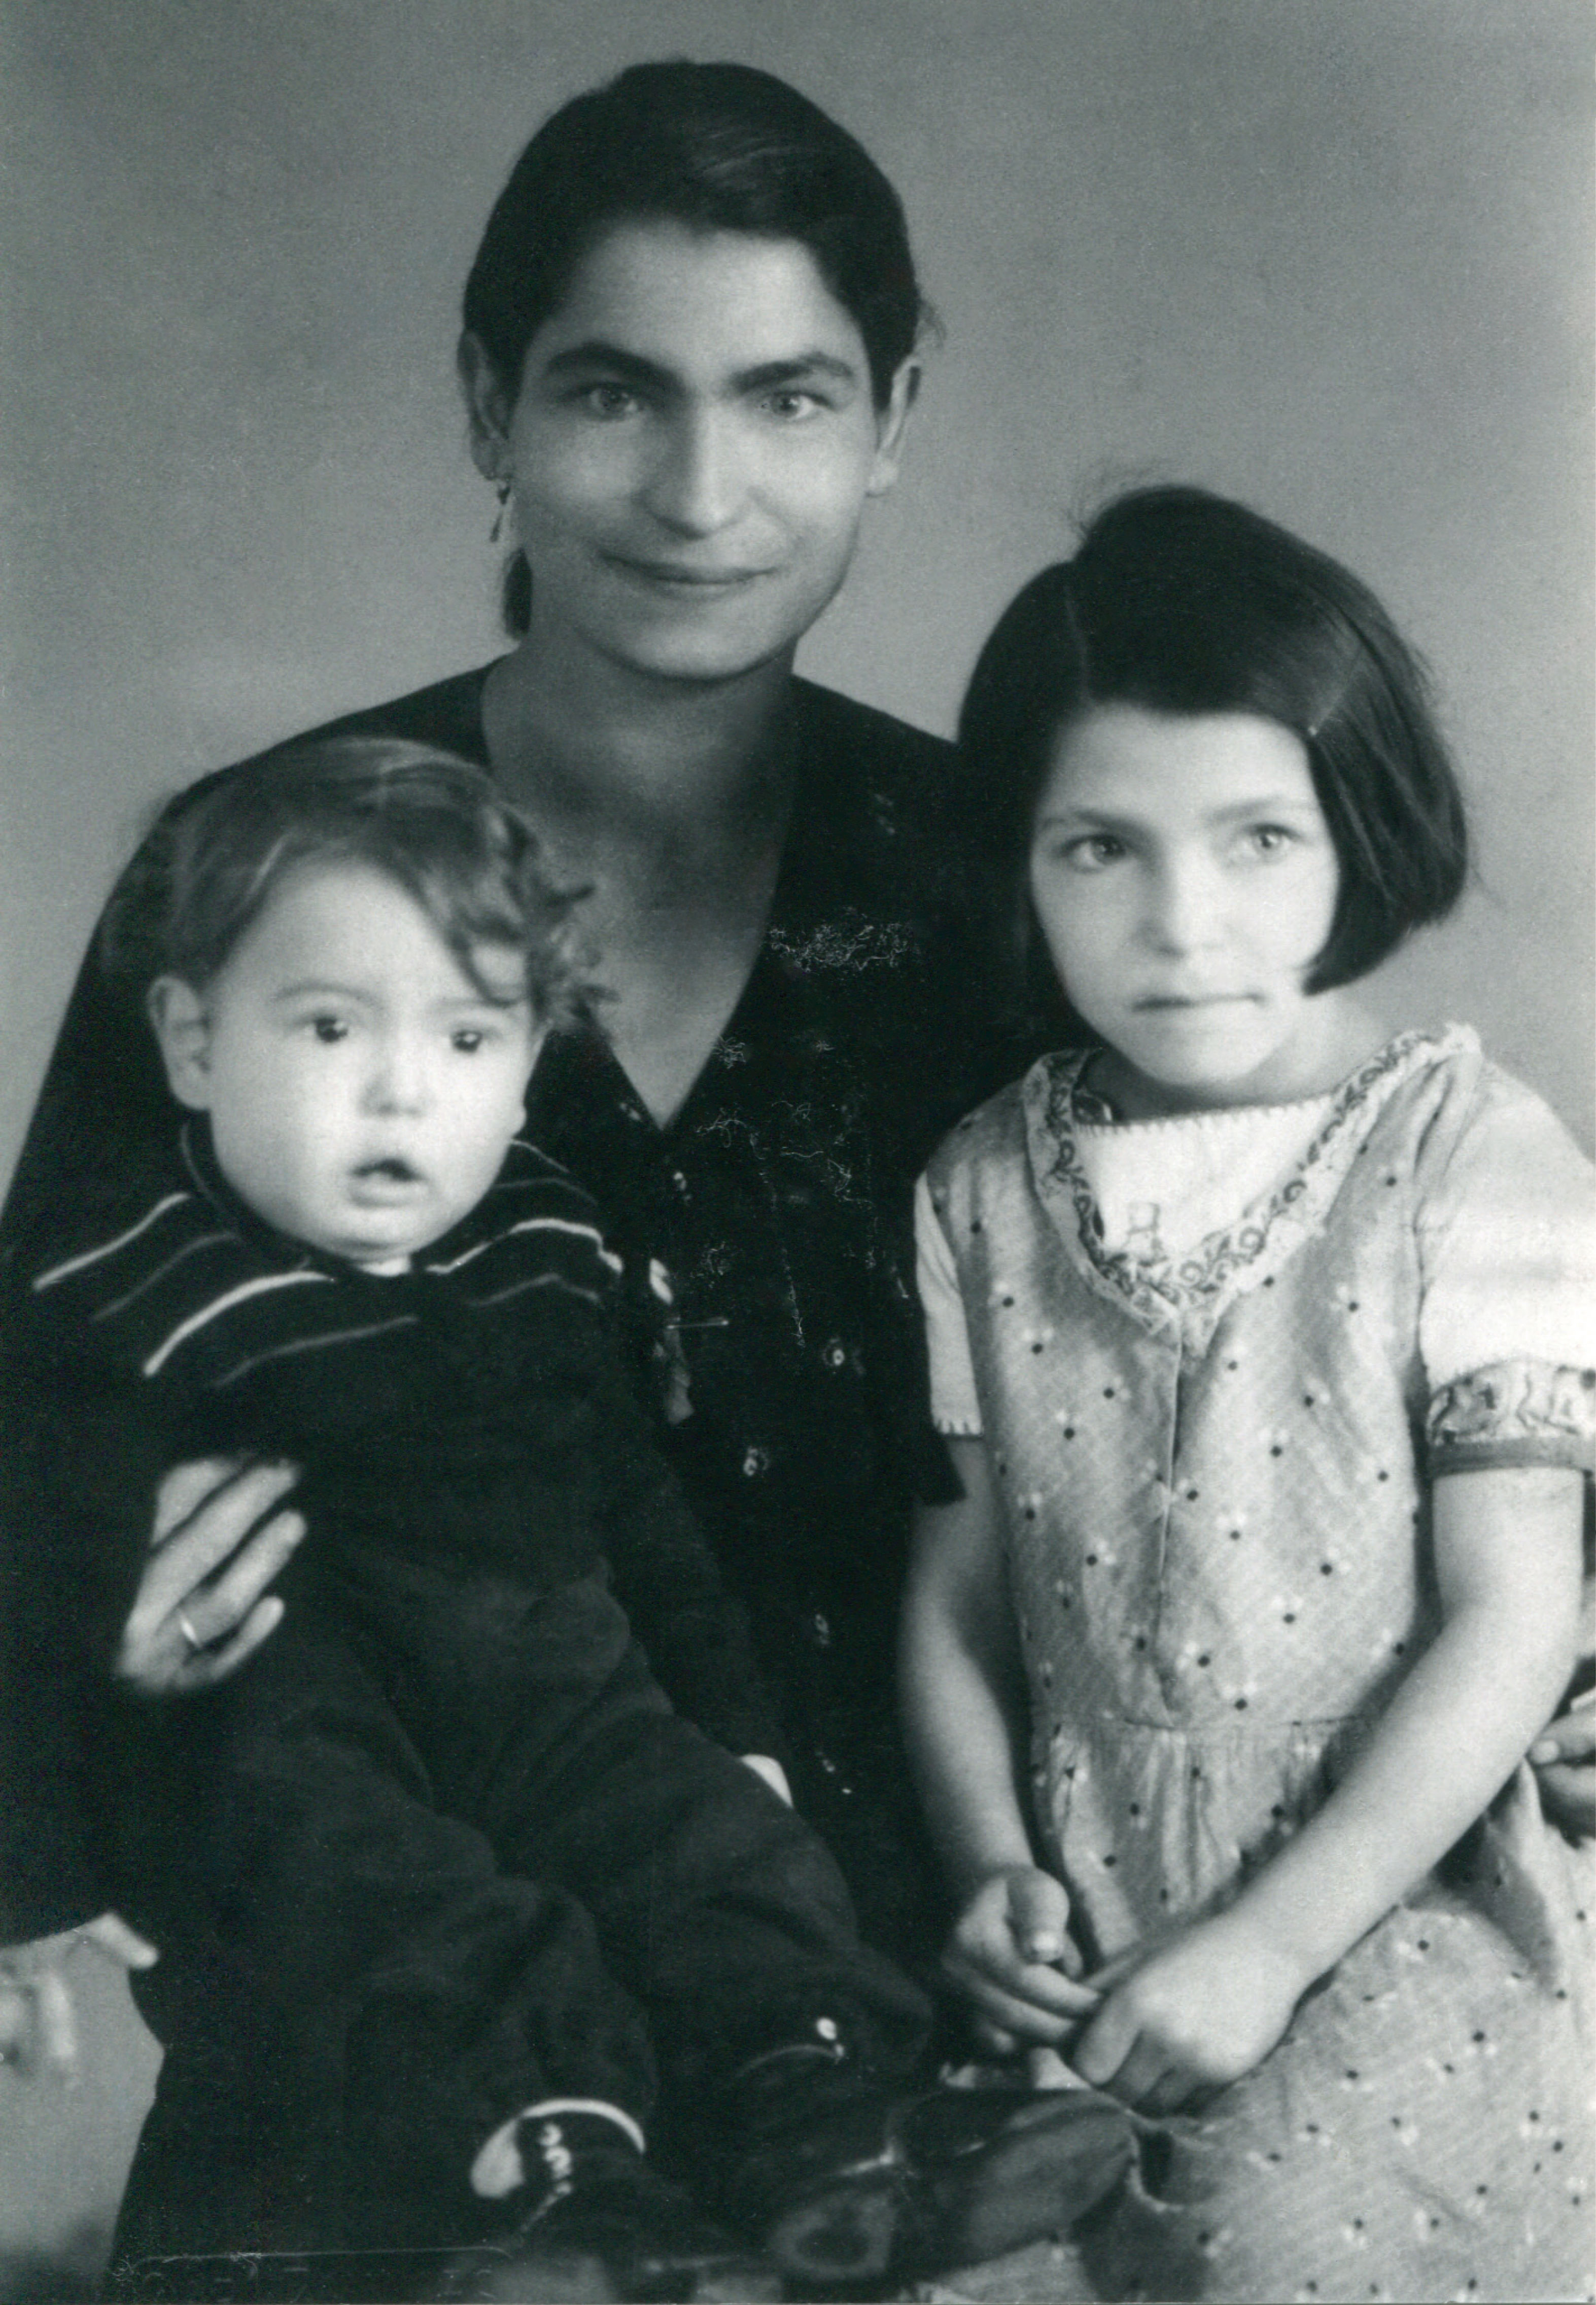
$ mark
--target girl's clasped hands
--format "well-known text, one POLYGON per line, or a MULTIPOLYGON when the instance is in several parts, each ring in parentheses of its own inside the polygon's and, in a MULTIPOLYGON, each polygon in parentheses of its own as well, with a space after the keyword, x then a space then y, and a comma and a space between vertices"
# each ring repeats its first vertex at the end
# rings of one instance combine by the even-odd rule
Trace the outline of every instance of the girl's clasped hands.
POLYGON ((984 2045, 1000 2054, 1024 2051, 1035 2084, 1088 2082, 1148 2113, 1170 2113, 1251 2070, 1279 2040, 1311 1978, 1245 1913, 1233 1909, 1176 1932, 1160 1944, 1136 1947, 1088 1974, 1069 1931, 1069 1893, 1054 1876, 1032 1867, 1014 1866, 993 1875, 969 1897, 943 1957, 944 1972, 972 2005, 984 2045))

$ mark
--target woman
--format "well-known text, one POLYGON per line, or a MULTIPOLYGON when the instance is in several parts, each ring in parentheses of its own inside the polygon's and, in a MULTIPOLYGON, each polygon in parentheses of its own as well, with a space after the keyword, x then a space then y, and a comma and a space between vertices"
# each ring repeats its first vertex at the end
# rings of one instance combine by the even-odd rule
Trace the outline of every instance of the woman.
MULTIPOLYGON (((531 1132, 598 1195, 631 1274, 636 1372, 754 1630, 784 1715, 794 1797, 842 1859, 867 1934, 905 1953, 929 1950, 928 1903, 891 1701, 891 1663, 904 1530, 912 1493, 946 1476, 919 1425, 918 1336, 907 1267, 908 1182, 939 1128, 985 1084, 973 1062, 979 1008, 960 960, 944 744, 793 677, 796 644, 843 582, 866 501, 892 487, 916 385, 920 302, 900 203, 881 173, 846 133, 782 83, 739 65, 641 65, 557 113, 527 147, 493 213, 466 287, 459 363, 474 457, 520 541, 506 592, 516 646, 495 663, 339 724, 440 744, 488 766, 535 822, 558 878, 575 889, 607 994, 602 1024, 548 1050, 530 1096, 531 1132)), ((299 1534, 286 1468, 189 1467, 166 1484, 149 1573, 119 1646, 122 1676, 147 1690, 198 1688, 232 1670, 271 1629, 280 1605, 265 1590, 299 1534)), ((163 1108, 141 1021, 117 1010, 90 965, 81 977, 4 1218, 7 1243, 33 1249, 108 1176, 121 1183, 163 1108)), ((24 1939, 98 1907, 81 1817, 60 1802, 16 1851, 0 1938, 24 1939)), ((47 1776, 48 1661, 28 1654, 24 1625, 12 1674, 30 1690, 11 1776, 20 1791, 47 1776)))
MULTIPOLYGON (((532 140, 492 216, 467 287, 459 361, 475 459, 520 540, 506 595, 516 648, 493 664, 342 724, 444 743, 490 767, 536 821, 557 869, 576 887, 609 990, 604 1027, 549 1049, 533 1087, 531 1127, 602 1202, 632 1276, 638 1377, 665 1419, 666 1442, 753 1623, 787 1722, 794 1795, 843 1860, 868 1935, 907 1953, 928 1947, 932 1925, 890 1702, 892 1634, 909 1501, 946 1477, 920 1426, 919 1340, 905 1278, 909 1179, 945 1122, 1023 1062, 1024 1050, 995 1048, 977 977, 962 957, 949 747, 794 677, 796 644, 844 579, 866 502, 892 486, 916 387, 920 301, 897 196, 857 143, 782 83, 739 65, 645 64, 566 106, 532 140)), ((163 1485, 150 1568, 118 1646, 121 1676, 150 1694, 201 1688, 233 1670, 277 1620, 270 1583, 300 1535, 287 1467, 184 1467, 163 1485)), ((7 1243, 34 1245, 94 1190, 101 1160, 121 1175, 164 1108, 140 1022, 115 1010, 90 968, 80 981, 4 1220, 7 1243)), ((23 1940, 97 1908, 91 1850, 70 1800, 21 1841, 22 1800, 11 1803, 19 1834, 0 1939, 23 1940)), ((48 1772, 50 1660, 30 1654, 20 1626, 9 1684, 30 1691, 7 1782, 21 1793, 48 1772)), ((41 2007, 60 2011, 47 1961, 41 2007)))

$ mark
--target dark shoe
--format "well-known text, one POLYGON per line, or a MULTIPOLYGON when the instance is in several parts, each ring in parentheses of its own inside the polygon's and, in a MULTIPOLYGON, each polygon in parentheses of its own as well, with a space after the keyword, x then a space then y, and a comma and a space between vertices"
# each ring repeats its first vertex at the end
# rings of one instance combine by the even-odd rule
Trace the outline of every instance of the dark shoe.
POLYGON ((811 2086, 790 2126, 761 2127, 758 2142, 734 2169, 725 2206, 790 2281, 844 2293, 883 2278, 924 2275, 993 2258, 1065 2228, 1099 2200, 1122 2174, 1131 2156, 1131 2127, 1122 2105, 1090 2090, 942 2089, 904 2094, 877 2088, 849 2090, 827 2110, 811 2086))
POLYGON ((610 2122, 601 2117, 564 2113, 525 2115, 516 2131, 516 2146, 525 2174, 525 2207, 511 2194, 505 2207, 520 2210, 512 2233, 502 2241, 502 2263, 462 2265, 463 2285, 449 2293, 514 2305, 651 2305, 653 2301, 735 2301, 735 2305, 761 2305, 781 2295, 779 2276, 765 2260, 702 2215, 684 2190, 660 2176, 610 2122))

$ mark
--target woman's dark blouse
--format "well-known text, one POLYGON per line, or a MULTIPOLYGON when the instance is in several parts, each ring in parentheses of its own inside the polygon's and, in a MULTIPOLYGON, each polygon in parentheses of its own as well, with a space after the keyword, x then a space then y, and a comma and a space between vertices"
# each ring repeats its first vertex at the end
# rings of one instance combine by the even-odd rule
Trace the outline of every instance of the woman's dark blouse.
MULTIPOLYGON (((748 1617, 785 1727, 796 1802, 832 1845, 853 1885, 867 1935, 909 1956, 927 1950, 935 1923, 892 1697, 895 1629, 911 1501, 957 1493, 928 1419, 912 1260, 910 1182, 943 1129, 1014 1068, 995 1041, 971 957, 952 809, 952 748, 880 713, 798 682, 796 806, 766 936, 744 995, 700 1078, 669 1126, 653 1123, 600 1033, 585 1028, 548 1043, 528 1094, 529 1135, 594 1195, 627 1269, 630 1351, 667 1450, 748 1617)), ((3 1221, 8 1252, 47 1253, 64 1201, 81 1215, 102 1187, 120 1204, 138 1145, 170 1129, 170 1108, 148 1029, 108 995, 91 959, 81 974, 3 1221)), ((485 766, 482 668, 315 732, 385 734, 444 747, 485 766)))

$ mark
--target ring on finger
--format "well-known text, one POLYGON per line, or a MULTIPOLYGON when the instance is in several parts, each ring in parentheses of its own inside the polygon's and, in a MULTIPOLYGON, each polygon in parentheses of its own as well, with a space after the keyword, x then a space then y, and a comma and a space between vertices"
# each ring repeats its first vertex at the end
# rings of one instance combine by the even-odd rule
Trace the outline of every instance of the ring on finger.
POLYGON ((190 1656, 200 1653, 207 1645, 197 1633, 186 1613, 180 1609, 176 1613, 176 1623, 190 1656))

